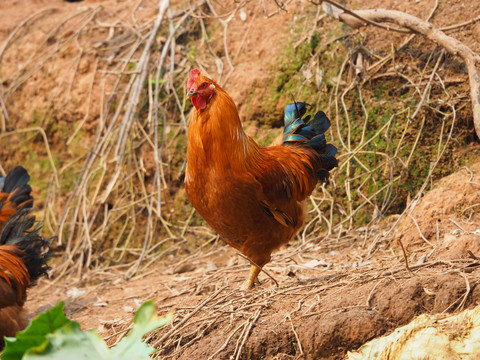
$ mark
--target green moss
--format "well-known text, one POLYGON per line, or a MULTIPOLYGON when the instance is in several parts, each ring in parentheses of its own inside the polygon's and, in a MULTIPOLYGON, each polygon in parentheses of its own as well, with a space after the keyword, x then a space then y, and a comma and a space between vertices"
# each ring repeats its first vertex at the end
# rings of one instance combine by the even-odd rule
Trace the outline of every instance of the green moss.
POLYGON ((190 61, 194 61, 196 60, 198 56, 197 47, 194 45, 188 46, 187 57, 190 61))

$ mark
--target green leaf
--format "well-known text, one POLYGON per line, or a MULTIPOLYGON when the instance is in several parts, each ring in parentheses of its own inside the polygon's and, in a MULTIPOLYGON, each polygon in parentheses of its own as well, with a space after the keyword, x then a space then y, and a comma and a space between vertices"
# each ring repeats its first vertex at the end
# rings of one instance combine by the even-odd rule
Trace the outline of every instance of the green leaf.
POLYGON ((72 321, 61 328, 48 335, 49 343, 47 347, 41 351, 35 348, 29 349, 24 355, 23 360, 32 360, 47 359, 51 360, 76 359, 83 359, 100 360, 105 359, 112 360, 115 358, 110 356, 108 348, 102 338, 94 331, 83 332, 77 322, 72 321))
POLYGON ((64 303, 61 302, 51 309, 35 317, 30 323, 25 330, 17 333, 16 338, 5 338, 6 347, 2 355, 2 360, 21 360, 25 352, 29 349, 34 348, 38 351, 42 351, 48 346, 49 342, 46 335, 52 332, 71 322, 64 314, 64 303))
POLYGON ((143 336, 147 333, 155 329, 163 326, 170 322, 172 318, 172 314, 162 318, 158 319, 155 313, 155 307, 152 300, 151 300, 141 305, 134 317, 134 324, 130 333, 119 342, 117 346, 111 349, 111 353, 117 356, 128 356, 125 358, 136 359, 149 359, 148 355, 152 354, 156 350, 149 346, 142 341, 143 336))
POLYGON ((134 317, 134 323, 129 335, 123 338, 117 346, 109 350, 103 339, 93 330, 83 332, 77 322, 67 319, 63 312, 63 302, 33 320, 26 330, 17 334, 17 339, 8 339, 2 360, 39 360, 43 359, 56 360, 68 359, 73 360, 150 360, 149 355, 156 350, 144 343, 142 339, 145 334, 170 322, 172 315, 158 319, 155 314, 155 308, 152 301, 148 301, 141 306, 134 317))

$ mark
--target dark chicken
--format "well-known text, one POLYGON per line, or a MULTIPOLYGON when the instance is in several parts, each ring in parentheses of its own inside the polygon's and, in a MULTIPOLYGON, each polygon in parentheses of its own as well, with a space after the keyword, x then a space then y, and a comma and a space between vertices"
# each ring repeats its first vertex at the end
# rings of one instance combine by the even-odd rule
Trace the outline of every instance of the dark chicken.
POLYGON ((34 199, 31 195, 31 188, 28 184, 30 178, 27 172, 23 167, 17 166, 11 170, 5 178, 0 178, 0 309, 0 349, 3 348, 3 336, 15 336, 16 332, 25 328, 28 323, 23 308, 27 295, 27 288, 33 285, 39 277, 46 274, 49 268, 46 263, 51 254, 50 245, 52 239, 44 239, 39 233, 41 226, 35 223, 35 217, 30 214, 34 199))

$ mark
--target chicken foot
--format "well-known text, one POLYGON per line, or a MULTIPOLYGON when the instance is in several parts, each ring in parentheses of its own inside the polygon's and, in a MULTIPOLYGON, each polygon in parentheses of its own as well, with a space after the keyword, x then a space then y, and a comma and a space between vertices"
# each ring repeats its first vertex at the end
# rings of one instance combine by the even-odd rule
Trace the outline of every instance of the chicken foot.
POLYGON ((241 288, 242 291, 249 290, 250 290, 254 287, 254 283, 257 277, 261 270, 261 268, 255 265, 251 264, 250 272, 249 275, 248 279, 244 282, 241 288))

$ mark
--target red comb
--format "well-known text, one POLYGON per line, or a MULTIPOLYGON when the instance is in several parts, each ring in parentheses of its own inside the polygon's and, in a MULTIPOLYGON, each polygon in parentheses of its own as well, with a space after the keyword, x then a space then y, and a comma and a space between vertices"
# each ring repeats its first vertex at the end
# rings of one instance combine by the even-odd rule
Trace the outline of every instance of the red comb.
POLYGON ((197 69, 192 69, 190 73, 190 77, 187 83, 187 89, 188 91, 192 90, 192 86, 193 87, 197 77, 200 75, 200 71, 197 69))

